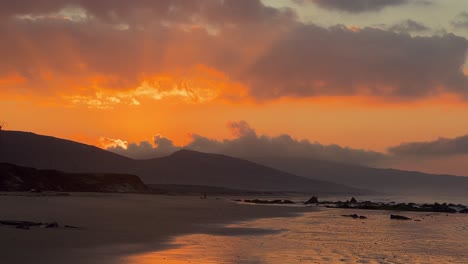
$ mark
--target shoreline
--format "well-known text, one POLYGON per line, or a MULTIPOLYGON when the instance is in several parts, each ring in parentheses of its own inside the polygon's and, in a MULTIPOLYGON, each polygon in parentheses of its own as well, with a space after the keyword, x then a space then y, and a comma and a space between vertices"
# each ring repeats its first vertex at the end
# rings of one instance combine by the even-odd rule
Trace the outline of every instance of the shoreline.
MULTIPOLYGON (((78 230, 33 228, 29 230, 21 230, 0 225, 0 246, 2 250, 0 258, 9 263, 38 263, 38 258, 43 263, 114 263, 122 257, 133 254, 162 250, 172 246, 170 242, 173 237, 190 234, 210 234, 210 232, 224 232, 228 235, 236 235, 236 231, 225 227, 230 224, 257 219, 275 217, 291 217, 298 216, 305 212, 312 212, 318 209, 294 207, 281 207, 259 206, 240 204, 229 201, 227 197, 203 199, 191 196, 171 196, 144 194, 120 194, 70 193, 70 196, 0 196, 0 220, 16 220, 46 222, 57 222, 61 224, 82 227, 78 230)), ((248 229, 241 231, 250 233, 269 231, 257 229, 248 229)))

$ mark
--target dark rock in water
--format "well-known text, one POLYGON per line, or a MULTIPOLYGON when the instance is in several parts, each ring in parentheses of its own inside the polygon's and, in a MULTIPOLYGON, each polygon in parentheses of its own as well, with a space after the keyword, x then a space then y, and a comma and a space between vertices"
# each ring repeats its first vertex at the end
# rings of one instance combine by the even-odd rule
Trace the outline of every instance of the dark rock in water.
POLYGON ((314 204, 319 203, 318 199, 319 198, 314 196, 312 197, 307 201, 306 200, 305 204, 314 204))
POLYGON ((344 217, 348 217, 355 218, 355 219, 360 217, 356 214, 351 214, 349 215, 341 215, 344 217))
POLYGON ((357 218, 362 219, 367 219, 367 217, 365 216, 360 216, 356 214, 351 214, 349 215, 341 215, 344 217, 349 217, 355 219, 359 219, 357 218))
POLYGON ((357 202, 357 201, 353 196, 349 202, 353 204, 356 204, 357 202))
POLYGON ((411 220, 411 218, 405 216, 397 215, 393 215, 393 213, 390 217, 390 219, 397 220, 411 220))
MULTIPOLYGON (((15 228, 28 230, 33 227, 53 228, 59 228, 60 226, 57 222, 43 223, 39 222, 21 221, 1 220, 0 221, 0 225, 5 225, 15 227, 15 228)), ((81 228, 74 226, 66 225, 63 227, 68 228, 81 228)))
POLYGON ((46 223, 44 226, 44 228, 58 228, 59 226, 60 225, 56 222, 51 222, 53 223, 46 223))
POLYGON ((468 209, 466 208, 461 210, 460 209, 459 213, 464 213, 468 214, 468 209))
POLYGON ((80 229, 80 227, 68 225, 65 225, 64 228, 75 229, 80 229))
POLYGON ((458 211, 455 209, 450 207, 450 205, 448 205, 445 203, 442 204, 436 203, 432 204, 425 204, 420 207, 423 208, 428 211, 434 212, 451 213, 455 213, 458 211))
POLYGON ((43 224, 39 222, 22 221, 18 221, 4 220, 0 220, 0 224, 5 225, 13 226, 17 227, 21 226, 22 227, 39 226, 43 224))
POLYGON ((294 202, 289 200, 263 200, 255 199, 253 200, 245 200, 243 201, 247 203, 264 204, 294 204, 294 202))

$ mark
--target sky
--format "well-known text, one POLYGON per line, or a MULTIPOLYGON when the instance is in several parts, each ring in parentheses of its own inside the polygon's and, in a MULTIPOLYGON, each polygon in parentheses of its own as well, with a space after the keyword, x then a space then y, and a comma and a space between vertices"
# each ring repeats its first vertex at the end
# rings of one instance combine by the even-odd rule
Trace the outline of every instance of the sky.
POLYGON ((243 157, 247 155, 291 155, 376 166, 468 175, 468 34, 468 1, 453 0, 192 0, 129 1, 119 0, 22 0, 0 2, 0 123, 6 122, 5 129, 28 131, 70 139, 104 148, 132 157, 143 158, 164 155, 182 147, 243 157))

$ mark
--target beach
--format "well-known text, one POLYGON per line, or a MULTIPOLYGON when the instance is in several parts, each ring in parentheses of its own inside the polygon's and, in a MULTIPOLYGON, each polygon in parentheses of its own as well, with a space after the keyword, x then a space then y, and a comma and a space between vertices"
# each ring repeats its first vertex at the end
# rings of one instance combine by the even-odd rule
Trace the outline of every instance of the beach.
POLYGON ((167 264, 227 264, 338 263, 400 263, 467 263, 468 233, 468 214, 456 214, 417 212, 401 212, 378 210, 334 209, 293 205, 263 205, 239 203, 228 197, 210 197, 203 199, 197 196, 78 193, 73 193, 69 196, 39 196, 32 194, 7 194, 0 195, 1 220, 22 220, 38 222, 59 222, 60 228, 31 227, 28 231, 8 226, 0 226, 0 258, 3 263, 46 263, 167 264), (390 219, 390 214, 397 213, 412 218, 406 221, 390 219), (342 216, 355 213, 367 217, 361 220, 342 216), (63 228, 64 224, 80 228, 63 228))
POLYGON ((57 222, 62 226, 67 225, 80 227, 76 229, 56 228, 48 229, 39 227, 25 230, 0 225, 0 258, 3 263, 13 264, 38 263, 119 263, 125 256, 163 249, 169 246, 169 239, 175 236, 185 234, 219 232, 235 235, 240 233, 261 234, 268 231, 260 228, 224 229, 224 225, 235 222, 261 218, 293 216, 305 211, 310 211, 310 208, 256 206, 237 204, 225 198, 215 198, 201 199, 196 196, 178 196, 123 194, 73 193, 69 196, 5 195, 0 195, 0 220, 16 220, 40 222, 57 222))

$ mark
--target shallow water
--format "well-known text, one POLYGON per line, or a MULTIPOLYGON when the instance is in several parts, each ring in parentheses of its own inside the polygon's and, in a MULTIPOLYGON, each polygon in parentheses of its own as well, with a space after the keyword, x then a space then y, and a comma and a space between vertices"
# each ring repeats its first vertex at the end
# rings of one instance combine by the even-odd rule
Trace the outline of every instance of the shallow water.
POLYGON ((222 229, 214 226, 212 234, 194 234, 177 237, 172 240, 170 249, 129 256, 121 260, 124 264, 151 264, 155 263, 178 264, 184 263, 199 264, 222 263, 247 263, 251 264, 270 263, 274 264, 287 263, 468 263, 468 215, 458 214, 444 214, 405 212, 399 213, 413 218, 413 221, 390 220, 389 216, 391 212, 379 211, 331 209, 322 209, 317 212, 312 212, 296 217, 262 219, 229 225, 222 229), (354 213, 367 216, 369 219, 354 219, 340 216, 354 213))

